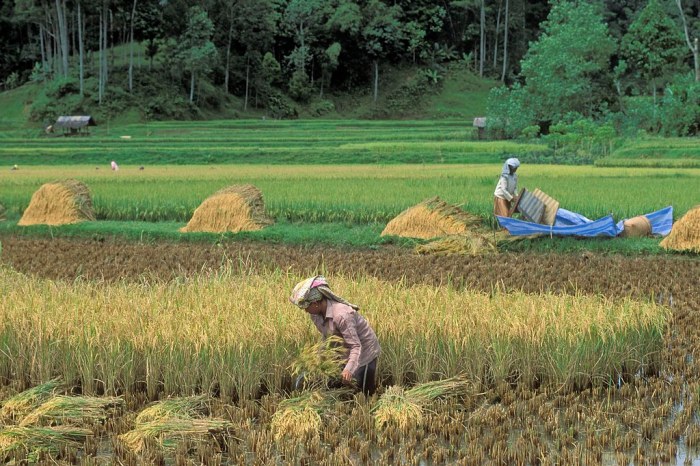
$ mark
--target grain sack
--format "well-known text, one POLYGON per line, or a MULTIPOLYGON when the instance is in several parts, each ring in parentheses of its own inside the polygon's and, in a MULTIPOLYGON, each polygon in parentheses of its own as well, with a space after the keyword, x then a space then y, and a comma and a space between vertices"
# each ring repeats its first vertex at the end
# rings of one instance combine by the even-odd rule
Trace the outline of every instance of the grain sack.
POLYGON ((449 204, 436 196, 426 200, 406 210, 390 221, 382 232, 381 236, 391 235, 414 238, 429 239, 442 236, 466 233, 471 228, 475 228, 481 225, 482 221, 480 217, 464 211, 458 206, 449 204))
POLYGON ((652 229, 651 224, 647 218, 647 217, 643 215, 624 220, 623 225, 624 228, 620 235, 622 237, 631 238, 651 236, 652 229))
POLYGON ((245 185, 236 185, 225 188, 215 193, 204 201, 194 212, 191 219, 186 226, 180 229, 181 232, 216 232, 214 233, 249 231, 259 230, 273 223, 272 219, 266 216, 264 209, 264 204, 261 191, 253 185, 247 184, 245 185))
POLYGON ((670 233, 660 244, 663 248, 670 250, 691 252, 700 253, 700 204, 689 211, 679 220, 674 224, 670 233))
POLYGON ((29 205, 17 225, 24 226, 39 224, 60 225, 76 223, 87 220, 95 220, 94 212, 88 187, 78 180, 70 179, 56 181, 42 185, 33 195, 29 205))

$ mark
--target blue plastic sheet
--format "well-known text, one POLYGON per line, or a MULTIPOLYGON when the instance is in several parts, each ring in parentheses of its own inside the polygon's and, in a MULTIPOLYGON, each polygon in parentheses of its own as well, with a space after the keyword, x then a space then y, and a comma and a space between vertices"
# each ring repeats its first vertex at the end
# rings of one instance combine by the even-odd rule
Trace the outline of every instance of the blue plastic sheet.
MULTIPOLYGON (((502 227, 507 229, 511 235, 522 236, 542 234, 546 235, 592 237, 614 237, 620 234, 624 229, 623 220, 615 224, 612 215, 595 220, 591 220, 580 214, 559 208, 553 226, 539 224, 517 219, 497 216, 497 220, 502 227)), ((652 229, 652 234, 664 236, 671 232, 673 220, 673 208, 670 206, 665 208, 645 215, 650 222, 652 229)))

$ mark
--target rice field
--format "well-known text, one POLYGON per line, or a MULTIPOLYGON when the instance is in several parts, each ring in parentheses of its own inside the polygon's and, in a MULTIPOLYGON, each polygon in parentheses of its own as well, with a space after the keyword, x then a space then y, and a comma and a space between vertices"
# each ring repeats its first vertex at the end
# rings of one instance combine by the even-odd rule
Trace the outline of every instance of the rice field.
MULTIPOLYGON (((362 250, 307 242, 300 246, 223 235, 214 242, 122 241, 104 231, 167 224, 177 241, 188 236, 179 232, 205 198, 232 185, 253 185, 262 192, 266 209, 259 215, 290 227, 282 233, 335 226, 348 239, 363 228, 377 237, 388 222, 406 209, 436 196, 492 223, 492 196, 503 159, 510 155, 536 158, 549 150, 543 145, 508 142, 477 142, 464 122, 244 121, 238 122, 173 122, 114 128, 102 124, 91 138, 44 138, 23 129, 0 134, 0 206, 7 218, 0 239, 0 462, 97 465, 180 464, 650 464, 691 463, 700 457, 700 405, 699 262, 694 254, 624 257, 582 252, 567 254, 508 253, 493 247, 493 256, 437 256, 437 244, 426 256, 390 242, 362 250), (378 392, 371 397, 331 388, 327 378, 337 371, 337 359, 316 358, 325 346, 306 315, 286 301, 296 281, 316 272, 328 276, 335 292, 360 305, 383 345, 378 367, 378 392), (91 239, 54 238, 52 226, 41 239, 20 234, 16 223, 36 190, 45 183, 72 178, 88 186, 96 221, 77 226, 95 232, 91 239), (120 163, 120 171, 109 170, 111 159, 120 163), (307 386, 294 383, 303 372, 307 386)), ((673 205, 676 220, 699 203, 700 168, 685 168, 684 141, 672 141, 674 168, 521 165, 520 187, 540 188, 568 208, 593 219, 611 213, 619 220, 673 205)), ((665 154, 657 147, 647 163, 665 154)))
MULTIPOLYGON (((356 224, 386 223, 405 209, 431 197, 438 196, 449 203, 462 205, 465 210, 492 220, 493 194, 501 164, 449 165, 347 165, 303 166, 293 165, 147 166, 141 171, 138 166, 121 166, 119 172, 111 172, 108 163, 101 166, 28 166, 16 171, 0 170, 0 201, 6 208, 8 218, 18 218, 28 205, 32 195, 42 184, 59 179, 74 178, 86 184, 90 190, 97 219, 120 221, 166 221, 187 222, 202 201, 220 189, 235 184, 252 184, 262 191, 267 213, 277 220, 308 223, 337 222, 356 224)), ((612 213, 618 219, 644 214, 673 204, 676 219, 699 202, 697 187, 700 182, 700 169, 637 169, 571 166, 525 165, 519 171, 520 186, 533 189, 538 187, 559 201, 562 207, 596 218, 612 213)))
MULTIPOLYGON (((454 462, 481 462, 488 458, 519 462, 538 457, 589 464, 611 449, 628 456, 638 445, 631 411, 616 399, 641 377, 654 377, 663 372, 663 340, 672 319, 671 308, 654 300, 612 299, 599 295, 507 292, 495 289, 488 293, 463 288, 385 281, 369 276, 329 276, 336 292, 361 305, 383 344, 379 376, 384 391, 370 399, 341 392, 292 392, 292 366, 304 349, 319 339, 306 315, 285 300, 298 275, 226 268, 172 281, 145 279, 107 283, 85 280, 69 282, 33 278, 0 268, 0 337, 4 355, 0 377, 13 381, 11 387, 33 387, 45 380, 53 380, 47 388, 22 394, 24 406, 10 398, 4 402, 14 419, 0 433, 14 438, 0 452, 6 458, 61 458, 76 463, 92 457, 129 464, 207 458, 207 464, 237 464, 303 460, 325 464, 405 461, 454 462), (557 403, 568 405, 581 396, 602 403, 607 395, 610 405, 600 404, 583 422, 574 409, 555 416, 557 403), (605 427, 608 436, 595 441, 596 429, 580 424, 609 416, 609 409, 619 413, 605 427), (543 413, 540 424, 522 427, 517 418, 543 413), (585 439, 591 450, 578 448, 575 438, 585 439), (64 382, 57 385, 54 375, 60 374, 64 382), (344 432, 358 433, 346 438, 344 432)), ((651 425, 649 435, 663 435, 660 426, 651 425)), ((644 449, 638 458, 661 458, 644 449)))

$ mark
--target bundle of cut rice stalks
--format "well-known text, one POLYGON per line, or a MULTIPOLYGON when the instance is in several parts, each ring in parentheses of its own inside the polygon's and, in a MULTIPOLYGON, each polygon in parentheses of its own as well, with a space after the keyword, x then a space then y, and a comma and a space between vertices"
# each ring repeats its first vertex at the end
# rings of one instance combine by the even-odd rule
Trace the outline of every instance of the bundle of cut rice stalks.
POLYGON ((167 454, 173 454, 182 442, 209 442, 228 433, 233 426, 231 422, 218 418, 200 418, 166 417, 161 419, 138 424, 135 429, 119 436, 120 441, 130 450, 137 454, 145 454, 149 446, 155 446, 167 454))
POLYGON ((660 246, 666 249, 678 251, 682 251, 700 253, 700 204, 689 211, 673 225, 672 229, 669 235, 661 241, 660 246))
POLYGON ((408 428, 422 423, 424 410, 429 403, 434 400, 465 396, 470 392, 471 383, 464 377, 451 378, 417 385, 408 390, 400 386, 391 386, 384 392, 373 409, 375 420, 375 424, 378 430, 389 424, 393 424, 402 431, 408 428))
POLYGON ((126 447, 137 454, 143 454, 152 446, 167 454, 172 454, 181 442, 210 442, 230 431, 234 424, 222 419, 205 417, 210 411, 210 398, 205 395, 167 399, 156 403, 145 409, 137 416, 134 429, 118 437, 126 447))
POLYGON ((461 235, 452 235, 437 239, 425 244, 420 244, 416 246, 416 252, 420 254, 449 255, 479 255, 494 254, 498 253, 497 239, 493 234, 473 232, 468 232, 461 235))
POLYGON ((10 398, 4 403, 0 412, 0 419, 7 421, 16 420, 22 418, 49 399, 61 393, 65 393, 66 389, 61 380, 57 378, 26 390, 10 398))
POLYGON ((4 221, 6 218, 6 211, 5 207, 1 204, 0 205, 0 221, 4 221))
POLYGON ((49 399, 32 411, 18 424, 23 427, 34 426, 71 425, 100 424, 105 421, 124 405, 124 400, 120 397, 63 396, 59 395, 49 399))
POLYGON ((318 343, 308 345, 303 348, 297 358, 292 364, 290 368, 297 381, 297 386, 303 384, 308 388, 328 388, 328 382, 334 379, 340 379, 342 367, 344 366, 347 355, 347 350, 343 345, 343 339, 334 335, 318 343))
POLYGON ((463 210, 458 206, 449 204, 436 196, 426 200, 406 210, 390 221, 382 232, 380 236, 391 235, 414 238, 427 239, 449 235, 462 234, 472 229, 479 228, 482 224, 482 219, 463 210))
POLYGON ((218 233, 227 232, 254 231, 259 230, 273 223, 272 219, 266 215, 262 193, 258 188, 250 184, 229 186, 215 193, 203 201, 201 205, 195 210, 191 219, 186 226, 180 229, 181 232, 213 232, 218 233))
POLYGON ((69 179, 67 180, 60 180, 42 185, 33 195, 28 206, 17 225, 23 226, 39 224, 58 225, 70 224, 88 220, 96 220, 88 187, 78 180, 69 179))
POLYGON ((205 395, 195 396, 177 398, 171 398, 157 402, 146 408, 138 414, 135 421, 138 425, 169 418, 198 418, 208 415, 210 411, 211 398, 205 395))
POLYGON ((8 461, 11 457, 21 457, 31 462, 37 462, 41 454, 57 455, 69 448, 79 448, 84 444, 87 437, 93 434, 89 429, 62 426, 50 427, 23 427, 13 426, 3 428, 0 432, 0 460, 8 461))
POLYGON ((294 397, 288 398, 280 402, 272 418, 271 429, 276 441, 280 441, 285 438, 300 441, 309 440, 320 441, 320 431, 323 424, 323 416, 330 412, 331 408, 337 403, 341 402, 351 393, 351 389, 340 389, 338 390, 319 390, 302 392, 294 397))

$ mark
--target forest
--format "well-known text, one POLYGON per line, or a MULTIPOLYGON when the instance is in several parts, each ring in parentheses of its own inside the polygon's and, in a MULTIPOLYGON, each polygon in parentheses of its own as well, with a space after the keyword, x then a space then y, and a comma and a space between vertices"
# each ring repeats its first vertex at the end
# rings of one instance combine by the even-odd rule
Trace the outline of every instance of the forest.
POLYGON ((0 90, 9 90, 28 83, 38 83, 41 91, 32 101, 30 119, 45 122, 64 112, 90 112, 97 115, 114 115, 134 106, 147 119, 180 119, 203 118, 202 109, 231 105, 234 96, 244 111, 257 107, 273 118, 295 118, 297 105, 312 105, 314 115, 322 116, 334 109, 333 96, 366 93, 376 105, 382 93, 385 74, 401 69, 412 71, 401 85, 405 105, 376 109, 371 117, 400 118, 403 110, 422 95, 438 92, 443 80, 453 69, 465 70, 490 83, 488 112, 489 130, 497 137, 537 136, 557 129, 557 125, 607 125, 617 132, 640 131, 678 136, 697 134, 700 130, 700 98, 698 44, 700 33, 700 3, 690 0, 393 0, 202 0, 196 3, 179 0, 19 0, 3 2, 0 12, 0 90))

